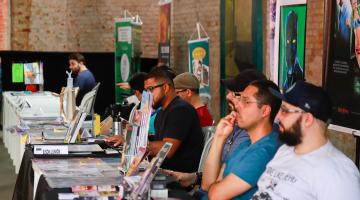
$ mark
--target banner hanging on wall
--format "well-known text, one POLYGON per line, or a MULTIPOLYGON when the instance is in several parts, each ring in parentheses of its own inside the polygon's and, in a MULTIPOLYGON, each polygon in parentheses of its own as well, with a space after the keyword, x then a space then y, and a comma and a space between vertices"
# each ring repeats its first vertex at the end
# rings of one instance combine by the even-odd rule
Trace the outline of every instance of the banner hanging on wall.
POLYGON ((269 53, 270 74, 270 77, 274 77, 272 73, 274 72, 274 67, 275 69, 274 62, 274 52, 275 32, 276 14, 276 1, 278 0, 270 0, 269 3, 269 25, 270 29, 268 37, 269 53))
POLYGON ((171 24, 171 0, 162 0, 159 2, 160 8, 159 20, 158 31, 158 35, 157 39, 158 43, 158 51, 159 63, 163 63, 169 66, 170 66, 170 44, 171 24))
POLYGON ((209 105, 211 99, 210 90, 210 81, 209 58, 209 38, 206 38, 202 39, 192 40, 188 41, 189 57, 189 62, 188 64, 189 68, 189 72, 193 73, 198 79, 200 83, 200 97, 205 104, 209 105))
MULTIPOLYGON (((136 70, 136 64, 134 58, 136 57, 140 57, 141 51, 141 27, 142 23, 138 16, 134 17, 127 17, 125 13, 125 17, 115 22, 115 39, 116 37, 115 46, 115 82, 118 83, 124 82, 128 82, 131 76, 136 70)), ((118 87, 115 87, 115 98, 118 104, 121 100, 121 94, 130 94, 131 90, 124 90, 118 87)))

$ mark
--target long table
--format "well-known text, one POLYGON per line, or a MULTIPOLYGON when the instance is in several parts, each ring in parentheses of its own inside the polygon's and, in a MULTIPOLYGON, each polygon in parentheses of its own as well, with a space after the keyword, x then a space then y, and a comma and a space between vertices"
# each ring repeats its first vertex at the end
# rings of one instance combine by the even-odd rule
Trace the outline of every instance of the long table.
POLYGON ((3 140, 4 144, 8 151, 15 167, 15 173, 18 173, 20 165, 24 152, 26 140, 26 135, 22 135, 10 132, 8 128, 18 125, 21 119, 38 121, 41 120, 54 120, 60 117, 60 102, 59 98, 51 94, 51 92, 32 93, 20 92, 8 91, 3 93, 3 114, 2 119, 3 131, 2 129, 3 136, 3 140))

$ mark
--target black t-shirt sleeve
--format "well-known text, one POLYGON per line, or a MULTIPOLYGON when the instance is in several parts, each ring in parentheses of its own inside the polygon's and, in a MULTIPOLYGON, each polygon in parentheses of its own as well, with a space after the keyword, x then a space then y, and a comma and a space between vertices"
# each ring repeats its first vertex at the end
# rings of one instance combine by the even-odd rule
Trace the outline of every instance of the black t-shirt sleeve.
POLYGON ((164 138, 170 138, 177 139, 183 141, 190 134, 192 126, 194 128, 195 121, 193 120, 198 120, 197 118, 196 111, 191 110, 191 108, 184 106, 186 107, 177 107, 172 110, 170 114, 172 115, 171 117, 167 117, 166 122, 166 126, 163 132, 164 134, 164 138))

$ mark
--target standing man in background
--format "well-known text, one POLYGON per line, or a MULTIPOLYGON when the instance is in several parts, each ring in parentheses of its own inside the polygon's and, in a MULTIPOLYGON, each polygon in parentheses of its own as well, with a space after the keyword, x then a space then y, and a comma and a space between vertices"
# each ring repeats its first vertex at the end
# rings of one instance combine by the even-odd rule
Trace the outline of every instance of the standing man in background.
POLYGON ((88 92, 93 89, 96 84, 95 78, 94 77, 91 71, 87 69, 85 59, 83 55, 79 53, 74 53, 69 55, 69 68, 72 72, 72 73, 75 77, 73 86, 75 87, 79 87, 79 91, 77 96, 76 99, 76 105, 79 106, 84 95, 88 92))

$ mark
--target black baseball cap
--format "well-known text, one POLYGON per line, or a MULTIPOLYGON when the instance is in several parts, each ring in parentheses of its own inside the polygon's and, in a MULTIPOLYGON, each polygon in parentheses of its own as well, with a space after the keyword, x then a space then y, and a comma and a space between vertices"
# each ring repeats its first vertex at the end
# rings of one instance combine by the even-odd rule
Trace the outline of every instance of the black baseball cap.
POLYGON ((331 106, 331 102, 326 92, 322 88, 306 82, 302 81, 297 81, 283 94, 269 87, 270 92, 278 98, 290 104, 298 107, 302 109, 306 112, 310 113, 318 119, 326 123, 331 119, 331 115, 332 111, 331 106))
POLYGON ((254 69, 248 69, 241 71, 238 75, 232 78, 224 79, 221 80, 221 84, 222 84, 228 89, 235 92, 241 92, 252 82, 256 80, 266 80, 266 76, 263 74, 259 72, 254 69))

